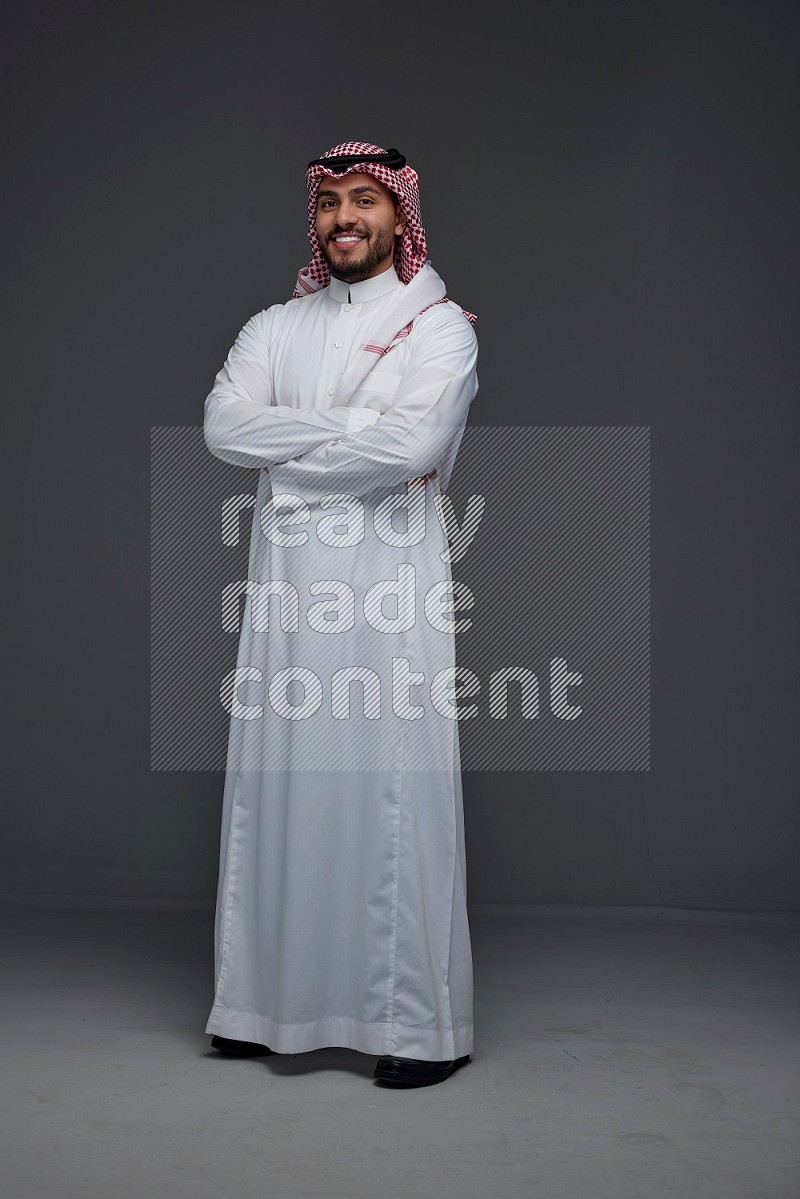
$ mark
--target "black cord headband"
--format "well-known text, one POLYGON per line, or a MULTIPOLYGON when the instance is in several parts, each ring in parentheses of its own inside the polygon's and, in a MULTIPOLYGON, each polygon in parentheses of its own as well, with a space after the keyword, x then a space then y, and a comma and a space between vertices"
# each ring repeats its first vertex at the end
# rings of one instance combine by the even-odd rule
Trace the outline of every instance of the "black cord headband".
POLYGON ((318 165, 337 171, 358 163, 367 162, 376 162, 394 170, 401 170, 406 164, 406 158, 396 148, 390 148, 386 152, 324 157, 312 160, 307 164, 308 168, 318 165))

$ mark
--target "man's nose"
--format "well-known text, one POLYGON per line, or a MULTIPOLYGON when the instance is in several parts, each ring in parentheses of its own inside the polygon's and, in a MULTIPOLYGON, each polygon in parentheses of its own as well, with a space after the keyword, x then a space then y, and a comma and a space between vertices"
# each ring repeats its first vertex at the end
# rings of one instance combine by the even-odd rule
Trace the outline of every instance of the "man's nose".
POLYGON ((337 219, 338 224, 342 226, 351 226, 357 224, 357 210, 353 204, 346 200, 341 203, 337 219))

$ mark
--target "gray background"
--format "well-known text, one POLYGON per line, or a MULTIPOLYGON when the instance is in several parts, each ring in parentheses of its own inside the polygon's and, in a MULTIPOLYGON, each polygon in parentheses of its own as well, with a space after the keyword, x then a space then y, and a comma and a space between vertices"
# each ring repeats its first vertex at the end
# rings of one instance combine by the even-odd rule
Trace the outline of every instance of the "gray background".
POLYGON ((478 314, 480 388, 472 425, 650 425, 652 432, 652 769, 646 773, 465 773, 470 901, 583 903, 796 911, 800 894, 797 864, 797 152, 796 7, 771 3, 578 3, 553 0, 518 12, 515 6, 382 7, 136 4, 132 6, 25 4, 4 17, 4 230, 7 238, 3 320, 6 598, 3 890, 13 894, 209 900, 215 892, 222 774, 149 771, 149 452, 151 427, 200 425, 203 401, 239 328, 252 313, 289 297, 297 270, 308 261, 303 172, 307 159, 350 137, 400 147, 418 171, 431 257, 454 299, 478 314))

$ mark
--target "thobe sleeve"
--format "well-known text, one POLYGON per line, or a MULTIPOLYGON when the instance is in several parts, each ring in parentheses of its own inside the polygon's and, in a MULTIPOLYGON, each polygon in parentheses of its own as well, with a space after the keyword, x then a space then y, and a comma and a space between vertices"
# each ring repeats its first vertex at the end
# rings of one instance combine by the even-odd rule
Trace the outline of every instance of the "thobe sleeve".
POLYGON ((391 408, 366 429, 351 433, 270 470, 273 494, 294 493, 312 503, 327 494, 344 493, 362 496, 379 487, 397 485, 448 463, 452 467, 454 441, 461 436, 470 406, 478 390, 476 334, 462 313, 447 306, 437 306, 423 316, 410 335, 408 362, 391 408))
POLYGON ((466 426, 467 418, 465 417, 450 444, 443 460, 437 469, 438 473, 440 492, 446 492, 447 491, 456 457, 466 426))
POLYGON ((276 403, 272 392, 269 338, 271 309, 252 317, 240 331, 204 405, 204 438, 210 453, 226 462, 246 467, 264 467, 287 461, 327 443, 335 436, 359 427, 357 411, 341 406, 328 409, 296 408, 276 403))

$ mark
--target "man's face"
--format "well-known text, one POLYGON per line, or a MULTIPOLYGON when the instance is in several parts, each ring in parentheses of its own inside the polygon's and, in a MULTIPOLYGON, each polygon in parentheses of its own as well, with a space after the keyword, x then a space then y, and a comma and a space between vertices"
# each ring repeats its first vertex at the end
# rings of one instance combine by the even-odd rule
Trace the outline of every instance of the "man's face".
POLYGON ((402 233, 406 220, 400 215, 393 193, 369 173, 350 173, 339 178, 323 176, 317 198, 316 231, 322 252, 333 276, 347 282, 355 282, 372 277, 388 269, 393 261, 396 237, 402 233))

